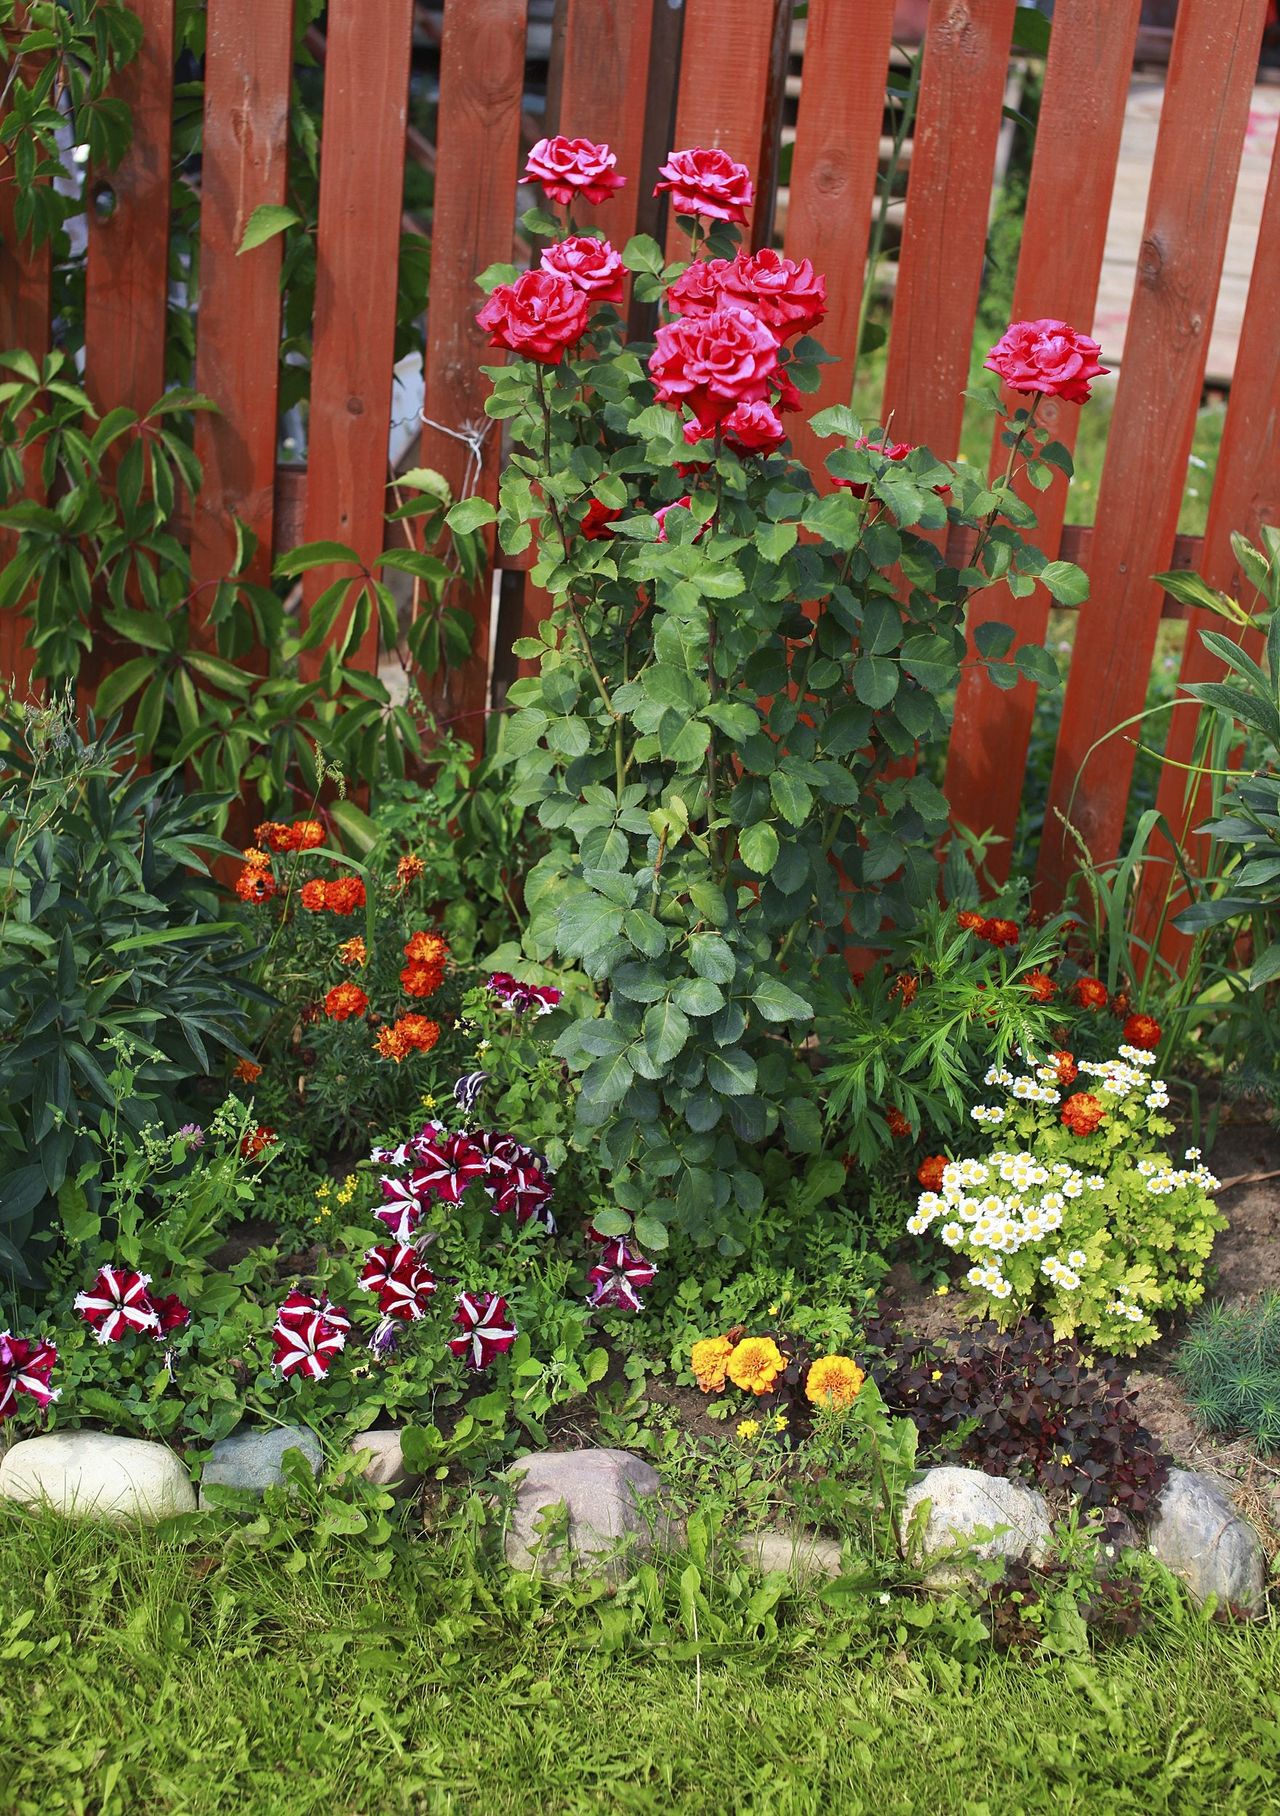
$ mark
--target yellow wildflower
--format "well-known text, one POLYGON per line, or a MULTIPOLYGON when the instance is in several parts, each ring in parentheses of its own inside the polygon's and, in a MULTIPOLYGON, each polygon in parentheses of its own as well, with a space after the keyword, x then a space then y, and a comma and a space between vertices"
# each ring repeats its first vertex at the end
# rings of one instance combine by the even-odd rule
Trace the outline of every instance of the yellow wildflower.
POLYGON ((773 1418, 771 1422, 771 1427, 773 1431, 780 1433, 786 1431, 788 1424, 788 1419, 786 1415, 782 1413, 778 1413, 773 1418))
POLYGON ((748 1418, 739 1422, 736 1428, 737 1436, 743 1440, 751 1440, 758 1436, 760 1429, 760 1423, 757 1419, 748 1418))

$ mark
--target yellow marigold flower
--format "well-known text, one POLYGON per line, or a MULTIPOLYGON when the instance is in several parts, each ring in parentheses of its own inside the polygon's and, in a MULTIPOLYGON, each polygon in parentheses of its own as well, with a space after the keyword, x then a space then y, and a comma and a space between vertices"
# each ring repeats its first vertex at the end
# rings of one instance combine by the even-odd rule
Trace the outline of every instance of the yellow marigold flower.
POLYGON ((732 1351, 726 1370, 729 1379, 739 1388, 760 1396, 772 1390, 786 1366, 785 1358, 772 1338, 745 1338, 732 1351))
POLYGON ((705 1393, 724 1391, 727 1364, 734 1347, 725 1336, 718 1336, 694 1342, 691 1353, 691 1365, 699 1387, 705 1393))
POLYGON ((739 1422, 736 1428, 737 1436, 743 1440, 751 1440, 758 1436, 760 1429, 760 1424, 758 1420, 749 1418, 739 1422))
POLYGON ((816 1359, 811 1366, 806 1381, 806 1396, 814 1405, 838 1408, 848 1407, 857 1396, 865 1379, 864 1371, 849 1358, 838 1354, 816 1359))

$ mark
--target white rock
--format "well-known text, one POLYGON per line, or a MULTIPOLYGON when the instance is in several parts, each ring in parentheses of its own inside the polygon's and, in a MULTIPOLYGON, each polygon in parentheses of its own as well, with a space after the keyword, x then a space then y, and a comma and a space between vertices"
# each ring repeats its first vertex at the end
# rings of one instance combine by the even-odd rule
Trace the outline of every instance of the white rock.
POLYGON ((375 1428, 357 1434, 350 1440, 349 1449, 352 1454, 369 1453, 363 1472, 366 1479, 397 1494, 409 1492, 421 1478, 420 1472, 409 1469, 404 1460, 401 1447, 401 1431, 394 1428, 375 1428))
POLYGON ((667 1523, 658 1503, 659 1479, 652 1467, 629 1452, 613 1449, 586 1449, 579 1451, 543 1451, 518 1460, 508 1473, 519 1483, 505 1539, 506 1560, 514 1568, 557 1577, 569 1576, 576 1565, 587 1564, 617 1579, 641 1557, 649 1554, 657 1543, 668 1543, 667 1523))
POLYGON ((0 1497, 33 1506, 46 1504, 64 1515, 89 1515, 120 1523, 155 1520, 196 1510, 196 1495, 181 1459, 162 1443, 90 1431, 55 1432, 18 1441, 6 1452, 0 1464, 0 1497))
POLYGON ((808 1533, 790 1533, 778 1530, 767 1530, 746 1535, 738 1540, 738 1549, 748 1565, 764 1574, 781 1571, 798 1580, 818 1575, 838 1577, 842 1569, 842 1548, 839 1541, 808 1533))
POLYGON ((1263 1599, 1266 1569, 1264 1552, 1256 1531, 1235 1509, 1225 1489, 1213 1478, 1198 1472, 1173 1469, 1157 1503, 1148 1531, 1149 1549, 1182 1581, 1196 1600, 1203 1602, 1211 1593, 1220 1602, 1252 1608, 1263 1599))
POLYGON ((906 1493, 902 1525, 904 1543, 915 1509, 926 1500, 930 1506, 922 1537, 926 1557, 943 1559, 929 1571, 935 1582, 963 1580, 966 1560, 1016 1558, 1028 1552, 1035 1558, 1043 1555, 1052 1529, 1045 1497, 1025 1484, 966 1468, 943 1466, 927 1470, 906 1493), (947 1558, 960 1547, 967 1553, 967 1558, 947 1558), (979 1540, 974 1537, 979 1530, 993 1535, 979 1540))

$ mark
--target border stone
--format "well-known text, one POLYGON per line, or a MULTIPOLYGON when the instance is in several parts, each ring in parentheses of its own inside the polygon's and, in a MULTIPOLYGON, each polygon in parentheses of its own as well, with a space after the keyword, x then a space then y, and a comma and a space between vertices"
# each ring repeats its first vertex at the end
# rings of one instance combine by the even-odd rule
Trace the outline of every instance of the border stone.
POLYGON ((1231 1603, 1253 1610, 1263 1599, 1266 1572, 1265 1555, 1257 1532, 1235 1509, 1224 1487, 1214 1478, 1202 1473, 1174 1468, 1157 1502, 1148 1529, 1149 1550, 1182 1581, 1194 1599, 1202 1603, 1212 1594, 1220 1604, 1231 1603))
POLYGON ((96 1517, 115 1523, 149 1522, 196 1510, 196 1495, 181 1457, 162 1443, 92 1431, 66 1431, 39 1435, 14 1442, 0 1461, 0 1497, 32 1506, 47 1505, 63 1515, 96 1517))
POLYGON ((284 1482, 282 1460, 286 1450, 297 1447, 306 1457, 314 1474, 319 1472, 322 1461, 321 1447, 313 1432, 302 1426, 290 1426, 238 1431, 215 1442, 202 1472, 199 1501, 201 1508, 210 1506, 205 1494, 206 1487, 217 1485, 259 1492, 284 1482))
POLYGON ((839 1541, 810 1533, 792 1533, 781 1530, 766 1530, 745 1535, 737 1541, 738 1549, 747 1565, 763 1574, 782 1572, 798 1582, 816 1576, 835 1578, 842 1574, 842 1548, 839 1541))
POLYGON ((971 1576, 973 1560, 1015 1559, 1029 1552, 1033 1558, 1043 1556, 1052 1531, 1047 1503, 1040 1493, 1019 1482, 956 1466, 943 1466, 928 1469, 906 1492, 901 1530, 904 1544, 915 1508, 927 1500, 929 1511, 922 1535, 926 1559, 939 1559, 928 1571, 935 1583, 960 1582, 971 1576), (976 1539, 980 1530, 993 1536, 976 1539), (958 1549, 966 1555, 950 1558, 958 1549))
POLYGON ((518 1484, 505 1538, 506 1559, 516 1569, 563 1580, 582 1565, 618 1581, 638 1560, 651 1554, 657 1545, 670 1543, 669 1524, 659 1505, 660 1480, 651 1466, 629 1452, 604 1447, 573 1451, 543 1451, 516 1460, 507 1475, 518 1484))

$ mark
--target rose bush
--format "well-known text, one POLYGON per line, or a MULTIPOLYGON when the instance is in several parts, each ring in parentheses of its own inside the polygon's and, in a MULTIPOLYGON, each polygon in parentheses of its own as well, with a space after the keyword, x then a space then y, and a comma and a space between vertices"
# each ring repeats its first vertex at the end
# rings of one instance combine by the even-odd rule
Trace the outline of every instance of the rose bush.
MULTIPOLYGON (((734 229, 752 200, 750 173, 721 150, 673 153, 658 186, 691 223, 698 260, 666 263, 656 242, 639 235, 621 252, 639 300, 663 301, 655 345, 627 344, 617 313, 584 290, 586 332, 558 291, 556 351, 509 325, 536 295, 508 266, 489 270, 480 321, 525 358, 492 368, 488 413, 508 425, 513 450, 501 483, 498 534, 513 555, 537 543, 531 579, 553 599, 551 615, 516 651, 539 670, 512 685, 495 759, 510 765, 512 794, 556 840, 526 880, 528 956, 577 962, 600 984, 604 1013, 567 1026, 556 1051, 581 1078, 577 1132, 611 1172, 616 1202, 599 1227, 660 1250, 673 1233, 737 1256, 764 1198, 762 1144, 817 1155, 824 1137, 804 1048, 819 998, 847 995, 846 944, 874 937, 886 919, 907 928, 940 887, 936 847, 948 824, 944 796, 908 763, 917 745, 946 736, 946 702, 965 658, 964 607, 970 592, 1001 581, 1022 598, 1041 580, 1057 595, 1083 596, 1083 576, 1030 547, 1019 532, 1035 520, 1010 483, 1019 458, 1039 486, 1071 462, 1018 411, 1005 426, 1010 468, 1001 481, 894 444, 843 407, 825 411, 812 426, 839 441, 817 481, 786 452, 783 415, 816 387, 822 351, 806 333, 825 310, 825 286, 808 261, 739 253, 734 229), (944 532, 972 529, 967 565, 947 558, 944 532)), ((1056 679, 1050 659, 1000 626, 983 627, 977 655, 999 685, 1056 679)), ((565 284, 591 265, 573 237, 547 255, 565 284)), ((472 529, 490 518, 486 504, 468 499, 453 519, 472 529)), ((525 224, 543 235, 560 225, 536 213, 525 224)))

